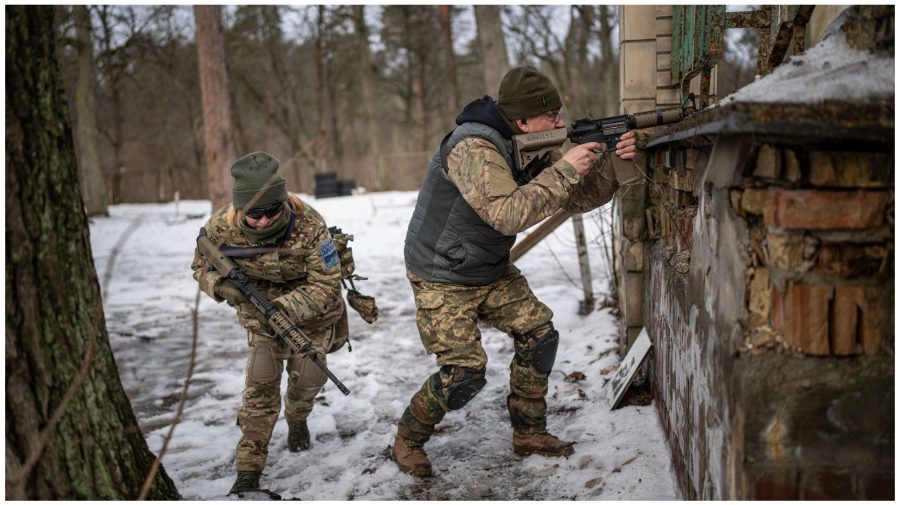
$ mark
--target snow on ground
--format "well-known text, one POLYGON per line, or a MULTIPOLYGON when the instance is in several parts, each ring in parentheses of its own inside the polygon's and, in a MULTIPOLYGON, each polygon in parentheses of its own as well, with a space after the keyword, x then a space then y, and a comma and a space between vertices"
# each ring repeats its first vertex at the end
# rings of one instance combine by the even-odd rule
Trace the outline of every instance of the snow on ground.
POLYGON ((830 100, 851 101, 855 100, 894 97, 894 56, 877 55, 851 48, 848 44, 844 33, 839 30, 822 39, 820 43, 799 55, 792 56, 784 63, 774 69, 772 73, 755 81, 722 100, 721 106, 733 102, 759 102, 820 103, 830 100))
MULTIPOLYGON (((308 452, 293 454, 286 449, 286 423, 280 418, 272 439, 262 485, 283 496, 311 500, 432 500, 445 499, 532 500, 593 499, 660 500, 678 499, 668 448, 653 405, 607 409, 604 386, 617 364, 615 317, 606 309, 581 317, 576 314, 582 296, 571 224, 565 224, 518 262, 536 294, 553 309, 562 340, 548 395, 549 429, 563 438, 577 442, 575 454, 567 459, 514 456, 505 404, 513 345, 506 335, 484 326, 482 340, 488 355, 487 386, 462 410, 449 413, 426 448, 437 475, 423 480, 400 473, 389 457, 397 420, 422 381, 436 370, 433 357, 425 354, 416 331, 413 298, 403 267, 402 244, 417 194, 413 192, 390 192, 319 200, 304 196, 329 222, 356 236, 352 245, 359 274, 370 278, 356 284, 362 292, 376 296, 381 319, 369 326, 351 311, 352 352, 342 349, 328 356, 329 367, 353 392, 345 398, 330 382, 326 385, 309 420, 314 444, 308 452), (563 379, 577 370, 587 378, 574 384, 563 379)), ((207 200, 157 205, 122 205, 110 207, 110 217, 91 219, 91 240, 99 278, 110 277, 104 297, 107 323, 121 377, 152 451, 158 454, 176 411, 189 363, 192 330, 191 313, 198 291, 189 267, 198 230, 210 215, 207 200), (109 272, 110 258, 118 242, 120 247, 109 272)), ((200 295, 197 361, 184 413, 162 462, 185 499, 222 500, 235 479, 234 450, 241 433, 235 424, 244 378, 247 333, 238 326, 232 308, 200 295)), ((585 218, 595 293, 604 293, 609 272, 596 240, 601 230, 599 210, 585 218)))

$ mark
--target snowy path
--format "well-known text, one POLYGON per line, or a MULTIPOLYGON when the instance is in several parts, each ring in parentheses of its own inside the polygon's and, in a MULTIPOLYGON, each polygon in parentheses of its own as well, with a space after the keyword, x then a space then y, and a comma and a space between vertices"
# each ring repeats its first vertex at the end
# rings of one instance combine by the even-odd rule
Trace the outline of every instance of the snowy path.
MULTIPOLYGON (((389 456, 397 421, 412 394, 435 368, 433 358, 424 353, 416 330, 412 294, 403 269, 402 243, 417 194, 392 192, 316 201, 305 197, 333 224, 352 234, 358 273, 371 279, 356 284, 362 292, 376 296, 381 318, 371 326, 350 312, 352 352, 341 350, 329 356, 329 367, 353 392, 344 398, 330 382, 325 388, 309 421, 314 446, 306 453, 294 454, 285 449, 286 425, 281 418, 274 433, 263 485, 283 496, 307 500, 578 499, 678 500, 666 443, 653 406, 630 406, 609 412, 603 387, 617 362, 615 318, 606 309, 582 318, 576 315, 581 292, 561 272, 577 280, 578 268, 571 225, 565 224, 518 262, 536 294, 553 309, 562 341, 548 395, 549 428, 564 439, 577 441, 575 456, 562 460, 533 456, 523 458, 513 455, 505 402, 512 343, 504 334, 483 327, 483 342, 489 358, 487 387, 463 410, 449 413, 426 448, 437 475, 423 480, 399 473, 389 456), (571 383, 564 376, 580 371, 587 379, 571 383)), ((197 231, 208 217, 209 202, 195 201, 163 205, 123 205, 111 207, 111 217, 92 219, 91 235, 98 275, 102 280, 115 243, 130 226, 138 226, 118 253, 105 297, 107 325, 121 377, 152 450, 158 452, 174 416, 188 365, 191 342, 191 315, 197 290, 189 268, 197 231)), ((246 359, 246 334, 237 324, 231 308, 200 297, 198 356, 184 416, 162 461, 185 499, 223 499, 234 479, 234 449, 241 433, 235 425, 246 359)), ((595 243, 589 247, 595 291, 605 290, 607 270, 595 243)), ((589 240, 599 234, 595 219, 584 218, 589 240)))

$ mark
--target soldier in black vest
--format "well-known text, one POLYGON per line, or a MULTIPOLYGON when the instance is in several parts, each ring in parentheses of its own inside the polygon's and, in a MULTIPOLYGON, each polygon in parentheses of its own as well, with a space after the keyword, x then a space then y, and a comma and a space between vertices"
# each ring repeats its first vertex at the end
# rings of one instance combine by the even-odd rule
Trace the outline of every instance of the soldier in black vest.
MULTIPOLYGON (((445 138, 431 160, 406 237, 404 255, 417 309, 417 327, 428 354, 435 354, 440 370, 427 378, 400 418, 393 453, 400 470, 418 476, 430 476, 432 469, 423 447, 446 412, 462 408, 484 387, 487 356, 480 343, 479 320, 512 336, 516 350, 510 366, 510 391, 507 403, 514 434, 513 449, 519 455, 567 456, 573 453, 572 445, 547 432, 545 397, 560 335, 553 327, 551 310, 534 296, 522 274, 508 259, 517 234, 562 209, 575 213, 586 212, 608 202, 618 187, 609 160, 596 154, 601 144, 591 143, 573 147, 564 156, 557 152, 548 159, 538 160, 519 172, 513 167, 511 136, 563 128, 561 97, 549 79, 531 66, 519 66, 509 71, 501 82, 497 102, 487 95, 468 104, 455 120, 458 126, 445 138)), ((631 132, 623 136, 615 153, 625 160, 636 155, 635 138, 631 132)))

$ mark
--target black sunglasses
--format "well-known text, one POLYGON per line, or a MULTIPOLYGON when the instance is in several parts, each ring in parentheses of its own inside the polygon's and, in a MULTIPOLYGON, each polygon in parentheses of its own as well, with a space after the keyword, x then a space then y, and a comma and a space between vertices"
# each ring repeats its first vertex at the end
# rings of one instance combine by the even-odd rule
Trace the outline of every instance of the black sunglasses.
POLYGON ((255 208, 245 211, 245 216, 255 219, 260 219, 264 216, 269 218, 273 217, 281 211, 283 207, 283 202, 280 202, 268 207, 255 208))

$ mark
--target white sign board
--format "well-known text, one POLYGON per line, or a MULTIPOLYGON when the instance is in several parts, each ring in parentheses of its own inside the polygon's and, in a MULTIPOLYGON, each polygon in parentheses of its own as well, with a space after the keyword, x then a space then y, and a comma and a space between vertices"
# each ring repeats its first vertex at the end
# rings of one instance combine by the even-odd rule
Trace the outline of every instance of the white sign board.
POLYGON ((620 364, 616 373, 607 385, 607 395, 609 402, 610 410, 614 409, 622 399, 637 371, 643 362, 652 346, 647 330, 644 327, 627 354, 620 364))

